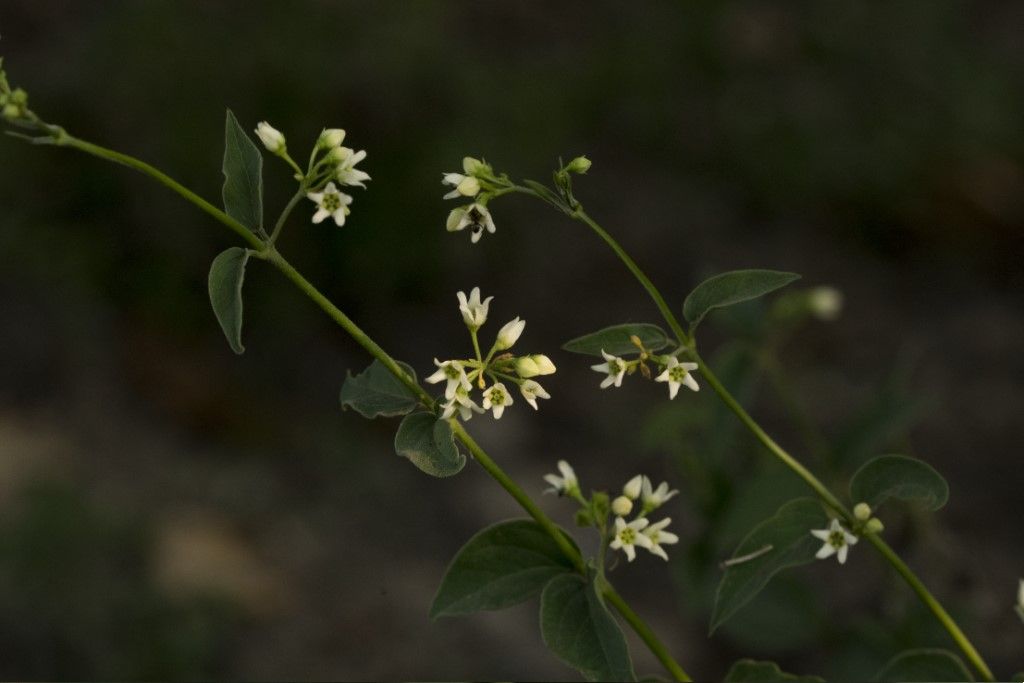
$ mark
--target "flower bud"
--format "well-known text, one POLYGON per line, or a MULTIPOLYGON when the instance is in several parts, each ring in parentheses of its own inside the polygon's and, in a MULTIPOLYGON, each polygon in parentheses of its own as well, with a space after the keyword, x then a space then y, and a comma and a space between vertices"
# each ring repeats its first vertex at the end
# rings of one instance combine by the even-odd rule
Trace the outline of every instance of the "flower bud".
POLYGON ((633 501, 625 495, 621 495, 612 501, 611 505, 611 509, 614 514, 618 516, 626 516, 633 510, 633 501))
POLYGON ((512 347, 520 337, 525 327, 526 322, 517 317, 506 324, 499 330, 495 344, 495 348, 499 351, 503 351, 512 347))
POLYGON ((865 502, 860 502, 854 508, 854 516, 860 521, 864 522, 870 519, 872 512, 871 507, 865 502))
POLYGON ((350 148, 339 146, 334 146, 330 151, 327 157, 331 163, 339 164, 345 161, 352 153, 352 149, 350 148))
POLYGON ((574 159, 566 166, 566 170, 573 173, 584 174, 590 169, 592 162, 585 156, 579 156, 574 159))
POLYGON ((631 500, 636 500, 641 494, 643 479, 643 475, 636 475, 625 484, 623 488, 623 494, 631 500))
POLYGON ((811 312, 818 318, 825 321, 830 321, 836 319, 841 311, 843 303, 842 293, 833 287, 823 286, 811 290, 809 294, 808 303, 811 312))
POLYGON ((884 529, 884 525, 881 520, 876 517, 869 519, 865 527, 868 532, 875 533, 881 533, 884 529))
POLYGON ((487 172, 490 168, 485 163, 480 160, 468 156, 463 158, 463 169, 465 174, 469 176, 474 176, 478 174, 487 172))
POLYGON ((284 135, 279 131, 271 126, 268 122, 264 121, 259 123, 255 132, 267 150, 275 154, 279 154, 285 149, 286 143, 284 135))
POLYGON ((478 194, 481 189, 479 181, 474 176, 467 176, 457 185, 456 189, 460 194, 466 197, 472 197, 478 194))
POLYGON ((14 104, 8 103, 2 107, 2 116, 7 119, 18 119, 21 115, 21 108, 14 104))
POLYGON ((548 375, 556 373, 556 368, 550 358, 542 354, 534 354, 529 357, 536 365, 538 369, 537 375, 548 375))
POLYGON ((340 147, 345 138, 346 132, 342 129, 325 129, 321 134, 318 143, 319 148, 330 149, 340 147))
POLYGON ((530 378, 541 374, 537 364, 530 356, 525 356, 516 359, 515 364, 515 368, 518 375, 523 378, 530 378))

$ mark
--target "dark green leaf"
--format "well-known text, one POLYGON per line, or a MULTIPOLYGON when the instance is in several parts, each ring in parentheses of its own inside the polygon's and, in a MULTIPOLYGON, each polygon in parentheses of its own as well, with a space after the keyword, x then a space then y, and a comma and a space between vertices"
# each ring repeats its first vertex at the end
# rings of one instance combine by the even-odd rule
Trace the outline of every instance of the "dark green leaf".
POLYGON ((917 649, 904 652, 891 659, 875 677, 881 683, 904 683, 927 681, 934 682, 957 681, 974 681, 973 677, 958 657, 947 651, 939 649, 917 649))
POLYGON ((420 470, 434 477, 447 477, 457 474, 465 466, 466 458, 454 444, 454 436, 447 421, 438 419, 432 413, 418 412, 406 416, 400 424, 395 440, 395 449, 398 455, 407 458, 420 470))
POLYGON ((866 502, 874 509, 890 498, 919 503, 931 510, 937 510, 944 506, 948 499, 948 485, 942 476, 933 468, 925 462, 905 456, 895 455, 888 455, 875 458, 866 463, 854 474, 850 484, 851 497, 855 503, 866 502))
POLYGON ((432 618, 470 613, 482 610, 498 610, 520 603, 540 593, 547 582, 556 575, 573 571, 573 563, 565 557, 555 542, 540 525, 531 520, 513 520, 499 523, 480 531, 461 548, 452 561, 434 599, 430 612, 432 618))
POLYGON ((713 309, 728 306, 762 296, 797 280, 800 276, 794 273, 768 270, 739 270, 721 274, 706 280, 700 284, 686 297, 683 307, 684 316, 690 324, 691 330, 697 327, 706 314, 713 309))
POLYGON ((634 353, 639 353, 639 349, 631 340, 631 336, 637 336, 648 350, 656 351, 664 348, 670 343, 667 334, 658 326, 651 324, 623 324, 605 328, 596 332, 579 337, 564 344, 562 348, 567 351, 583 354, 598 356, 602 356, 602 349, 607 353, 617 356, 622 356, 634 353))
POLYGON ((776 663, 768 661, 757 661, 750 659, 742 659, 733 664, 726 676, 725 683, 785 683, 789 682, 804 683, 811 683, 824 682, 822 678, 815 676, 799 676, 783 672, 776 663))
POLYGON ((776 573, 784 569, 812 562, 822 542, 810 534, 810 530, 824 528, 829 520, 818 501, 808 498, 800 498, 784 504, 775 515, 758 525, 739 545, 732 558, 740 558, 753 554, 757 557, 729 566, 726 570, 717 591, 710 627, 711 633, 732 616, 761 590, 776 573))
POLYGON ((225 133, 225 146, 222 169, 225 177, 223 189, 223 199, 226 213, 247 227, 254 233, 263 228, 263 205, 262 156, 257 147, 239 124, 233 113, 229 109, 226 114, 225 133))
POLYGON ((635 675, 623 634, 596 591, 593 583, 575 574, 565 574, 554 578, 544 588, 541 598, 541 632, 545 643, 562 661, 581 672, 589 681, 635 681, 635 675))
MULTIPOLYGON (((340 397, 342 408, 351 407, 366 418, 390 417, 408 414, 418 405, 418 397, 379 361, 375 360, 370 366, 357 376, 348 375, 342 387, 340 397)), ((398 365, 415 381, 416 377, 415 371, 408 365, 399 361, 398 365)))
POLYGON ((208 278, 208 290, 212 308, 232 350, 237 354, 241 354, 245 351, 240 339, 243 321, 243 306, 242 291, 246 265, 250 255, 249 250, 238 247, 231 247, 217 256, 212 263, 208 278))

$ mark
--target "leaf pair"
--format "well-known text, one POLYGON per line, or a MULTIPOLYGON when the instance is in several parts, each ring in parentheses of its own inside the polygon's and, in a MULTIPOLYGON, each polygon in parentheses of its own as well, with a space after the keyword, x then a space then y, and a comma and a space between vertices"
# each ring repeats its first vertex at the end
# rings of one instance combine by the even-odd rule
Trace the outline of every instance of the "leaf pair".
POLYGON ((531 520, 512 520, 493 525, 476 534, 454 557, 436 594, 430 613, 432 618, 468 614, 478 611, 504 609, 541 595, 540 614, 542 636, 546 645, 564 662, 580 671, 589 680, 614 681, 636 680, 622 632, 603 601, 592 580, 585 579, 574 571, 573 564, 540 525, 531 520))

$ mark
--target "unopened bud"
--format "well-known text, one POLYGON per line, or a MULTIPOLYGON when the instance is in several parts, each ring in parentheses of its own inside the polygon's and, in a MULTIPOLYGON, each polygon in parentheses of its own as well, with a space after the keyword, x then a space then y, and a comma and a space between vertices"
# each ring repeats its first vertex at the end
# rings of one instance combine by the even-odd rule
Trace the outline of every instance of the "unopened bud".
POLYGON ((881 533, 884 529, 884 525, 881 520, 876 517, 869 519, 865 527, 868 532, 875 533, 881 533))
POLYGON ((556 373, 556 367, 548 356, 541 354, 535 354, 530 356, 530 357, 538 367, 538 375, 548 375, 556 373))
POLYGON ((318 142, 318 146, 325 149, 328 149, 340 147, 345 138, 346 132, 342 129, 325 129, 321 134, 318 142))
POLYGON ((259 123, 255 132, 267 150, 275 154, 281 153, 286 148, 286 143, 284 135, 265 121, 259 123))
POLYGON ((517 317, 504 325, 499 331, 495 345, 497 350, 502 351, 510 348, 514 345, 521 335, 525 327, 526 322, 517 317))
POLYGON ((523 357, 517 358, 515 364, 515 368, 518 375, 523 378, 530 378, 541 374, 540 370, 536 362, 531 357, 527 356, 523 357))
POLYGON ((339 164, 343 162, 351 155, 352 151, 350 148, 338 146, 333 146, 328 155, 329 161, 336 164, 339 164))
POLYGON ((872 512, 871 506, 864 502, 860 502, 853 509, 854 515, 859 521, 866 521, 870 519, 872 512))
POLYGON ((614 514, 621 517, 629 514, 633 508, 633 501, 628 497, 623 494, 612 501, 611 505, 611 509, 614 514))
POLYGON ((635 500, 640 496, 642 488, 643 479, 643 475, 636 475, 625 484, 623 488, 623 494, 630 499, 635 500))
POLYGON ((566 167, 566 170, 573 173, 584 174, 590 169, 592 163, 586 156, 578 156, 571 161, 566 167))

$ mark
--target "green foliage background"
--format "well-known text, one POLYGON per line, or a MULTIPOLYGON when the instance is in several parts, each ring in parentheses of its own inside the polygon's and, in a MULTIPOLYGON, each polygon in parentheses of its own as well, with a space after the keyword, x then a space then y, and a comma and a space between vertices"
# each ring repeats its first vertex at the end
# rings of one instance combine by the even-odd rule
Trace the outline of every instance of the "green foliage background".
MULTIPOLYGON (((668 508, 690 547, 665 567, 648 556, 612 574, 692 673, 709 680, 741 656, 777 659, 787 671, 864 679, 903 647, 947 644, 905 588, 859 547, 845 568, 824 564, 783 576, 710 641, 705 634, 719 563, 754 524, 802 489, 767 460, 705 391, 667 403, 663 386, 628 380, 623 390, 600 392, 585 359, 556 350, 567 340, 614 323, 657 319, 620 264, 588 234, 541 206, 512 198, 494 204, 498 233, 472 248, 465 235, 445 235, 440 174, 473 153, 516 176, 544 177, 559 155, 587 154, 595 164, 576 192, 679 306, 688 289, 712 272, 754 266, 799 272, 802 285, 834 284, 848 297, 839 322, 806 324, 782 339, 767 333, 759 304, 712 316, 700 327, 705 351, 722 344, 715 366, 778 437, 833 481, 842 481, 871 455, 899 450, 928 460, 951 482, 951 503, 935 517, 889 510, 887 535, 953 610, 1000 673, 1019 668, 1024 632, 1011 607, 1024 557, 1019 541, 1024 343, 1024 12, 1012 1, 911 0, 882 4, 823 2, 602 3, 338 2, 63 2, 6 0, 0 10, 0 49, 14 81, 30 89, 34 109, 75 133, 152 161, 210 199, 218 198, 224 108, 229 105, 248 128, 270 119, 299 151, 326 125, 345 127, 373 177, 344 229, 293 222, 281 249, 392 353, 425 373, 435 357, 468 351, 453 293, 478 285, 494 296, 491 331, 517 314, 530 322, 519 346, 551 355, 560 372, 544 384, 554 396, 536 416, 519 404, 498 423, 474 421, 480 441, 536 494, 559 457, 572 461, 587 487, 616 486, 641 469, 684 489, 668 508), (786 381, 780 392, 771 377, 777 361, 786 381), (803 419, 786 417, 794 399, 803 405, 803 419)), ((204 282, 211 257, 231 244, 228 234, 157 185, 96 160, 4 139, 0 144, 0 676, 8 678, 551 678, 569 674, 542 645, 533 604, 497 614, 429 622, 429 603, 450 556, 479 528, 517 512, 476 467, 446 481, 427 478, 392 453, 393 425, 338 412, 337 392, 347 370, 359 371, 369 360, 280 278, 253 266, 247 276, 245 356, 231 354, 208 307, 204 282)), ((291 192, 286 168, 267 163, 268 212, 291 192)), ((638 673, 657 669, 636 647, 638 673)))

